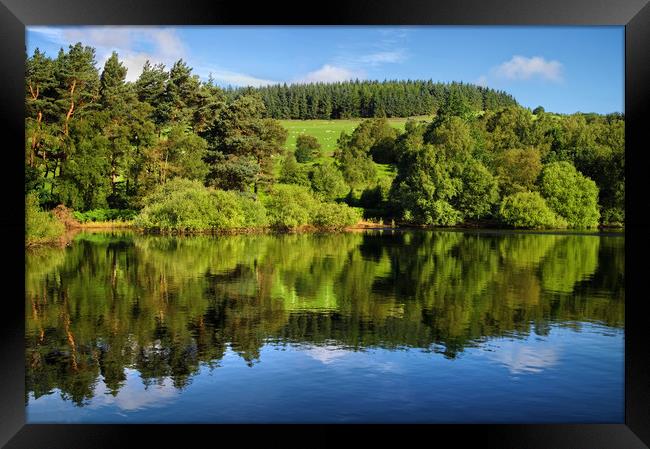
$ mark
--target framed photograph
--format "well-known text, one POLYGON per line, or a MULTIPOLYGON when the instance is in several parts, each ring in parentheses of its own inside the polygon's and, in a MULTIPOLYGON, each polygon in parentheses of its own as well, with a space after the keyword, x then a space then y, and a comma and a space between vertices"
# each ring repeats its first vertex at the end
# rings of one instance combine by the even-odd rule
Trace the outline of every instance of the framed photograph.
POLYGON ((178 446, 174 441, 250 440, 334 443, 355 437, 377 441, 443 437, 461 447, 584 449, 650 447, 650 384, 643 256, 648 246, 647 189, 650 11, 647 0, 576 1, 330 2, 316 13, 303 3, 169 2, 0 0, 1 116, 5 131, 4 212, 0 219, 7 241, 2 342, 0 445, 9 448, 121 447, 140 437, 151 445, 178 446))

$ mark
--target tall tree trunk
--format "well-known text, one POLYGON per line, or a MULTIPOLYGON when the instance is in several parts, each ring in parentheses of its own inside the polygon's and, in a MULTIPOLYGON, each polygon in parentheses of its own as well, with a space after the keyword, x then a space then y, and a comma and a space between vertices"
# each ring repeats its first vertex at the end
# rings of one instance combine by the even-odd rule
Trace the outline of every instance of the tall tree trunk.
POLYGON ((74 93, 76 85, 76 80, 74 80, 71 87, 70 94, 70 106, 68 112, 67 112, 65 121, 64 126, 64 133, 67 137, 68 136, 69 128, 69 120, 73 113, 75 105, 74 100, 74 93))
POLYGON ((29 166, 33 168, 34 166, 34 161, 35 153, 39 136, 42 129, 42 113, 40 110, 37 115, 37 129, 34 133, 32 137, 32 142, 31 146, 29 162, 29 166))
MULTIPOLYGON (((42 116, 42 112, 38 110, 37 117, 37 128, 34 132, 32 137, 32 141, 29 160, 29 166, 33 168, 34 164, 34 155, 42 125, 41 126, 42 116)), ((37 85, 35 91, 31 83, 29 83, 30 94, 31 94, 33 100, 37 100, 39 95, 39 89, 37 85)))

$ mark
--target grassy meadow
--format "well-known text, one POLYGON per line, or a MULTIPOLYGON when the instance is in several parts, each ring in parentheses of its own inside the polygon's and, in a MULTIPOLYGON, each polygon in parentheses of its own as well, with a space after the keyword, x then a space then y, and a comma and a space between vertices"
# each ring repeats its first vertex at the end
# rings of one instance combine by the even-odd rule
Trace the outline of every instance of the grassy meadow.
MULTIPOLYGON (((295 151, 297 137, 301 134, 307 134, 316 137, 321 145, 324 156, 331 157, 336 148, 337 141, 342 131, 350 133, 365 119, 359 118, 354 119, 322 120, 279 120, 282 126, 288 130, 288 137, 285 146, 287 150, 295 151)), ((403 131, 408 118, 389 118, 388 120, 391 125, 403 131)), ((430 116, 419 116, 412 119, 431 120, 430 116)))
MULTIPOLYGON (((288 130, 288 136, 284 148, 289 151, 295 151, 296 147, 296 139, 301 134, 307 134, 315 137, 321 145, 321 149, 323 157, 315 159, 313 163, 321 163, 327 161, 333 162, 333 154, 337 146, 337 141, 342 131, 349 134, 365 119, 356 117, 355 119, 319 120, 279 120, 282 126, 288 130)), ((395 169, 389 164, 376 164, 379 178, 388 177, 394 177, 395 173, 395 169)), ((406 123, 409 118, 387 118, 390 124, 401 131, 403 131, 406 123)), ((276 157, 275 174, 279 175, 282 157, 276 157)), ((432 116, 417 116, 409 119, 418 120, 431 120, 432 116)))

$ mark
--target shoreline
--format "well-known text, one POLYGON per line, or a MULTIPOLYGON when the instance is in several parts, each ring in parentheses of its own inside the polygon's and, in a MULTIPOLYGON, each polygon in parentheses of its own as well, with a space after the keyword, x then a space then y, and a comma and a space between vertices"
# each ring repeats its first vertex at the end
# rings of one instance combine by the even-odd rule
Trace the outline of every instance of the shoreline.
POLYGON ((317 228, 313 226, 304 226, 292 229, 257 228, 222 230, 174 231, 147 230, 137 227, 129 222, 95 222, 81 223, 67 228, 65 234, 54 240, 37 242, 25 242, 25 250, 46 247, 64 247, 70 244, 73 239, 79 232, 129 231, 148 235, 171 236, 189 236, 210 235, 214 236, 231 235, 269 234, 273 235, 288 234, 307 234, 376 231, 394 231, 401 232, 414 230, 427 231, 472 232, 490 234, 503 234, 507 233, 573 235, 606 236, 623 236, 626 228, 615 226, 602 226, 592 229, 522 229, 502 227, 493 222, 479 223, 475 222, 462 224, 448 227, 419 225, 408 225, 402 224, 388 225, 366 221, 362 221, 354 225, 340 229, 328 228, 317 228))

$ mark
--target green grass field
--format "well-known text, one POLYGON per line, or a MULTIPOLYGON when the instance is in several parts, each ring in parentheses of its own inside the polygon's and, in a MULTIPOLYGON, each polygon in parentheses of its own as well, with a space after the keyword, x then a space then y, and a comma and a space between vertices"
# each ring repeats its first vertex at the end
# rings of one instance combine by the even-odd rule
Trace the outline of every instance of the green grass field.
MULTIPOLYGON (((316 137, 320 144, 323 157, 316 159, 313 163, 320 163, 333 160, 332 155, 336 149, 337 141, 343 130, 349 134, 365 119, 359 118, 357 119, 323 120, 280 120, 280 124, 288 130, 288 137, 284 147, 289 151, 295 151, 296 140, 299 135, 304 133, 316 137)), ((393 177, 395 174, 395 168, 388 164, 376 164, 377 166, 379 179, 386 177, 393 177)), ((401 130, 404 130, 405 124, 409 118, 389 118, 388 120, 391 125, 401 130)), ((277 158, 275 166, 275 173, 279 176, 281 158, 277 158)), ((414 120, 431 120, 430 116, 412 117, 414 120)))
MULTIPOLYGON (((280 120, 280 122, 289 132, 285 148, 292 151, 295 150, 297 136, 304 133, 316 137, 322 146, 322 150, 325 156, 331 156, 335 150, 337 141, 342 131, 350 133, 364 120, 359 118, 357 119, 323 120, 280 120)), ((391 125, 403 131, 407 118, 389 118, 388 120, 391 125)), ((425 116, 423 117, 414 117, 414 119, 428 120, 430 117, 425 116)))

